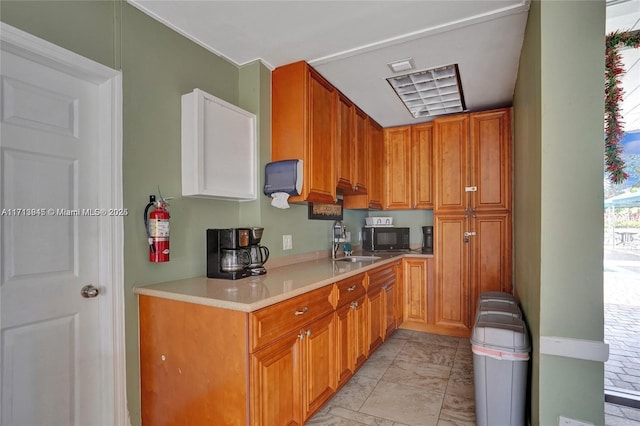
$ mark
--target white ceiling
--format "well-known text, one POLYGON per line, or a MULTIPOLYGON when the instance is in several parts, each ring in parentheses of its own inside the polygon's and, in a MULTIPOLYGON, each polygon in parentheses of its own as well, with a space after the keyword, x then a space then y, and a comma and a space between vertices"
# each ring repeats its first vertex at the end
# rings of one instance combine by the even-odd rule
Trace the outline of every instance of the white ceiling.
MULTIPOLYGON (((430 119, 413 119, 385 80, 394 74, 386 64, 411 57, 417 70, 458 63, 467 109, 471 111, 511 105, 530 0, 432 0, 410 1, 395 0, 377 1, 291 1, 127 0, 131 4, 218 55, 239 66, 259 60, 271 69, 296 61, 305 60, 368 114, 385 127, 414 123, 430 119)), ((627 72, 623 79, 625 93, 623 112, 627 131, 640 129, 640 49, 626 49, 623 54, 627 72)), ((616 30, 638 30, 640 23, 640 0, 607 0, 607 33, 616 30)))
POLYGON ((276 67, 304 59, 336 87, 384 127, 428 121, 430 118, 414 119, 387 83, 386 78, 395 75, 386 64, 411 57, 417 70, 458 63, 467 109, 472 111, 511 105, 530 0, 317 1, 223 1, 201 0, 128 0, 131 4, 206 48, 239 66, 259 60, 272 69, 276 67))

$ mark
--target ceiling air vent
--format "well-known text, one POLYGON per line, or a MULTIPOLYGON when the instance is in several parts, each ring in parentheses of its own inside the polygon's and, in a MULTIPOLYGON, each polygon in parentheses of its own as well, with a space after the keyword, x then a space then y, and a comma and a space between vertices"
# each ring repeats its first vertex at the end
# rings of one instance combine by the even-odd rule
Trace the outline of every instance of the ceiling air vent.
POLYGON ((465 111, 465 104, 457 64, 454 64, 404 75, 387 78, 389 83, 414 118, 418 118, 460 112, 465 111))

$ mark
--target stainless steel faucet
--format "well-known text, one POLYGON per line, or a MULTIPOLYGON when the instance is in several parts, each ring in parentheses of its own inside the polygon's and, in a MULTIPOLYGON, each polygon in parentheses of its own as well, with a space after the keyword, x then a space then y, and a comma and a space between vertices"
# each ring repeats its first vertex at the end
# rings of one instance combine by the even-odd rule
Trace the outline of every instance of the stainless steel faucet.
POLYGON ((332 227, 331 244, 331 251, 333 261, 337 258, 337 253, 340 248, 340 245, 346 243, 346 230, 345 226, 341 220, 335 220, 332 227))

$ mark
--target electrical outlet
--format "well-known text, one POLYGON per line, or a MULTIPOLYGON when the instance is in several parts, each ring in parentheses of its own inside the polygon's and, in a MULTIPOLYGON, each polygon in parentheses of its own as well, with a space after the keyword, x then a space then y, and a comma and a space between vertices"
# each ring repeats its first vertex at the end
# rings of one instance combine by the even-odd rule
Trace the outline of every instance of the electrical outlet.
POLYGON ((283 250, 291 250, 292 248, 292 235, 283 235, 283 250))
POLYGON ((358 231, 358 242, 361 242, 362 240, 362 231, 358 231))
POLYGON ((594 426, 593 423, 586 422, 579 420, 568 418, 561 416, 559 416, 558 421, 558 425, 561 426, 594 426))

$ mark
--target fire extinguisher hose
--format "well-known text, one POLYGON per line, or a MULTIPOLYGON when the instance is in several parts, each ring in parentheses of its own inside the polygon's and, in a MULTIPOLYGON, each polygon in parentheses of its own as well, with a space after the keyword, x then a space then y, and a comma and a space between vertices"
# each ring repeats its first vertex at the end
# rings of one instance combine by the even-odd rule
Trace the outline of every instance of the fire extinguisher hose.
POLYGON ((156 201, 156 199, 155 195, 150 195, 149 200, 149 202, 145 208, 144 213, 144 220, 145 230, 147 237, 148 243, 150 247, 151 252, 154 253, 156 252, 154 244, 149 231, 148 222, 148 212, 150 208, 150 207, 154 205, 156 201))

